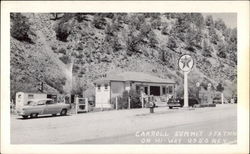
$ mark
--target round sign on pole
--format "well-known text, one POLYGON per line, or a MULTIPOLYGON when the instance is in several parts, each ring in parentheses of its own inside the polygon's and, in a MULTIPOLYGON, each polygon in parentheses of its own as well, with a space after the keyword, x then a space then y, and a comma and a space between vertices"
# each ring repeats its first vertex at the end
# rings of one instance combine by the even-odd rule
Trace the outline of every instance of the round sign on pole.
POLYGON ((199 87, 200 85, 200 83, 198 81, 196 84, 196 87, 199 87))
POLYGON ((208 83, 208 87, 211 87, 212 86, 211 83, 208 83))
POLYGON ((211 89, 212 84, 210 83, 208 83, 208 89, 211 89))
POLYGON ((182 71, 187 72, 191 71, 193 67, 194 63, 194 62, 193 58, 189 55, 185 54, 186 55, 181 56, 178 62, 179 67, 182 71))

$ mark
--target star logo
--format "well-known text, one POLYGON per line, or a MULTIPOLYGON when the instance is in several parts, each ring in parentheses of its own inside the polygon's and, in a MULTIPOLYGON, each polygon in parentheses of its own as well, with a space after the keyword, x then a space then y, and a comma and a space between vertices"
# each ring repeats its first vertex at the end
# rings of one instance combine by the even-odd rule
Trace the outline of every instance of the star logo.
POLYGON ((184 65, 182 65, 182 69, 186 67, 190 68, 190 65, 189 65, 191 61, 191 58, 186 56, 182 59, 181 60, 180 62, 184 65))
POLYGON ((191 70, 193 66, 194 62, 192 57, 189 55, 183 55, 179 60, 179 68, 183 71, 187 72, 191 70))

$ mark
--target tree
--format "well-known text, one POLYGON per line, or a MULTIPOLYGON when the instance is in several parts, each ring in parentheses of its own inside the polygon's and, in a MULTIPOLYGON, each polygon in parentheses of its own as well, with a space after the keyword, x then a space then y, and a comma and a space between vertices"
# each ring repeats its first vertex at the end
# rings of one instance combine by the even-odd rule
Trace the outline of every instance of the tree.
POLYGON ((200 47, 200 43, 202 39, 200 38, 202 38, 201 33, 200 31, 196 31, 190 27, 187 32, 185 37, 185 41, 187 45, 186 49, 192 52, 195 52, 195 46, 196 46, 200 47))
POLYGON ((70 23, 66 22, 64 22, 63 20, 59 22, 55 29, 57 39, 64 42, 68 42, 67 41, 68 36, 71 34, 72 25, 70 23))
POLYGON ((152 47, 156 47, 156 46, 158 43, 158 41, 157 41, 155 33, 152 31, 150 31, 148 35, 149 42, 149 46, 152 47))
POLYGON ((97 29, 101 29, 101 30, 105 29, 105 28, 107 24, 107 22, 105 18, 97 15, 95 15, 93 20, 93 24, 97 29))
POLYGON ((217 44, 219 40, 218 34, 217 36, 215 29, 213 28, 215 27, 210 27, 209 30, 210 40, 213 44, 217 44))
POLYGON ((188 13, 180 13, 182 14, 178 14, 176 24, 175 22, 174 34, 183 41, 185 41, 185 34, 190 27, 190 24, 192 20, 191 19, 191 15, 188 13))
POLYGON ((208 16, 206 16, 205 21, 205 25, 207 26, 211 26, 209 27, 214 26, 214 21, 212 16, 210 15, 208 16))
POLYGON ((227 58, 226 51, 225 43, 224 45, 221 41, 218 45, 218 50, 217 48, 218 52, 217 50, 217 56, 219 56, 221 58, 227 58))
POLYGON ((172 37, 170 37, 168 38, 167 47, 173 50, 178 47, 177 46, 175 39, 172 37))
POLYGON ((63 13, 51 13, 51 14, 53 18, 50 20, 57 20, 63 17, 63 13))
POLYGON ((11 16, 12 24, 10 32, 12 37, 16 38, 17 40, 26 42, 31 43, 35 43, 34 40, 36 36, 35 32, 32 30, 30 26, 31 24, 28 19, 28 18, 24 16, 20 13, 11 13, 10 16, 11 16))
POLYGON ((169 31, 168 25, 169 24, 165 23, 162 29, 161 33, 164 35, 168 35, 170 30, 169 31))
POLYGON ((223 31, 227 29, 227 28, 224 22, 220 17, 219 19, 215 21, 215 28, 218 30, 223 31))
POLYGON ((203 29, 205 24, 204 22, 204 18, 202 14, 200 13, 191 13, 192 22, 196 25, 199 30, 203 29))
POLYGON ((221 82, 217 85, 216 90, 220 92, 221 92, 221 101, 223 105, 224 102, 224 96, 223 95, 224 87, 223 87, 221 82))
POLYGON ((131 27, 137 29, 135 30, 140 30, 142 25, 146 24, 144 15, 142 14, 132 14, 134 15, 130 16, 129 20, 129 24, 131 27))
POLYGON ((203 42, 203 48, 202 52, 203 50, 202 54, 203 56, 208 57, 212 57, 211 52, 212 48, 211 47, 205 39, 203 42))

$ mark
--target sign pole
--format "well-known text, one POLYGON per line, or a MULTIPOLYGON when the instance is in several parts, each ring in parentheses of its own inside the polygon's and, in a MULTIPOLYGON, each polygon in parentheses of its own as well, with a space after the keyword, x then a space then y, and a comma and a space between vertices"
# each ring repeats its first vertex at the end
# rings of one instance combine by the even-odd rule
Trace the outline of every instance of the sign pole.
POLYGON ((179 68, 183 71, 184 75, 184 103, 183 107, 187 107, 185 108, 189 107, 188 98, 188 73, 191 71, 194 64, 194 60, 193 59, 190 55, 186 54, 182 56, 181 56, 178 62, 179 68))
POLYGON ((188 72, 184 72, 184 106, 182 107, 188 107, 188 72))

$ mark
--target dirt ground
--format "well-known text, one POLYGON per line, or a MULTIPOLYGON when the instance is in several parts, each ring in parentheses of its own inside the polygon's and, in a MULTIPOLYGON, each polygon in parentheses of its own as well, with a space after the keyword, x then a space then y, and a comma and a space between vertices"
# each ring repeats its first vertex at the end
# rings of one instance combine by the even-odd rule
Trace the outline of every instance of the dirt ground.
MULTIPOLYGON (((11 116, 11 144, 49 144, 53 143, 74 144, 78 143, 87 144, 102 144, 110 143, 139 144, 148 143, 147 138, 151 143, 162 144, 179 144, 178 140, 174 141, 170 140, 172 138, 177 140, 176 133, 190 135, 191 132, 193 136, 190 140, 187 139, 185 143, 194 142, 197 141, 190 141, 196 137, 202 137, 196 134, 202 132, 210 136, 209 140, 215 137, 220 137, 220 134, 231 133, 223 138, 218 138, 222 141, 214 141, 214 143, 222 144, 225 143, 236 143, 237 135, 237 104, 223 104, 216 107, 188 109, 179 108, 173 109, 169 109, 166 107, 155 108, 155 113, 150 114, 148 109, 115 110, 109 111, 88 113, 84 113, 76 115, 60 116, 53 117, 51 116, 44 116, 34 119, 23 119, 17 115, 11 116), (157 132, 165 140, 160 142, 160 139, 156 138, 158 140, 152 143, 152 137, 154 140, 157 132)), ((180 137, 185 139, 185 136, 180 137)))

